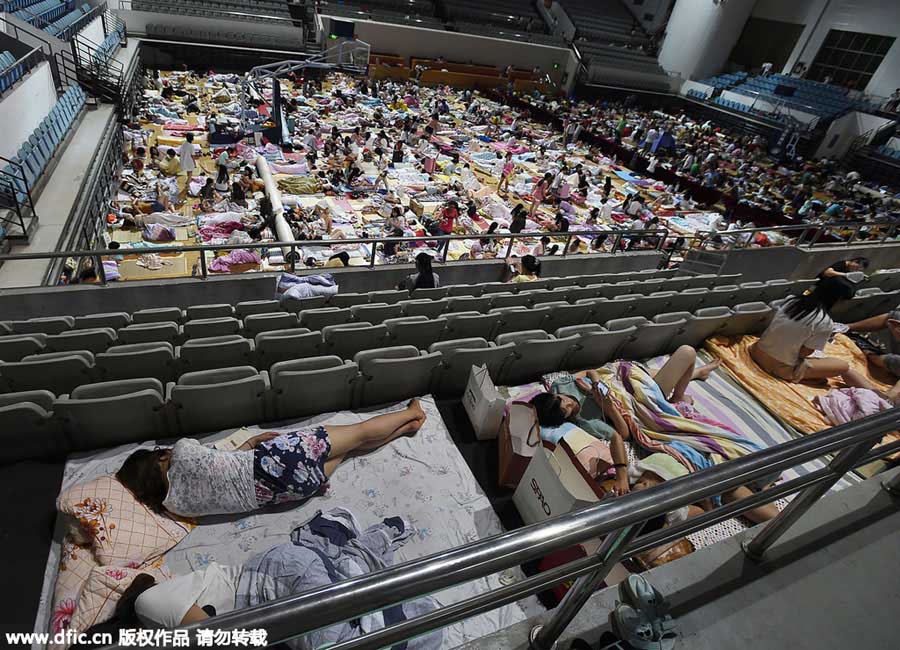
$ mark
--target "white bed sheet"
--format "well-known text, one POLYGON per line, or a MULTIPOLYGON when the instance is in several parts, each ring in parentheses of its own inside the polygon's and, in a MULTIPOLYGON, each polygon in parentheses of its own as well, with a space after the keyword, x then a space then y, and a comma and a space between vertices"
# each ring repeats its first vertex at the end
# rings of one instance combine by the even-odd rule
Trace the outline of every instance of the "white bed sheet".
MULTIPOLYGON (((209 517, 165 556, 165 566, 175 574, 184 574, 214 561, 224 564, 240 564, 255 553, 288 541, 290 531, 319 511, 341 506, 353 512, 364 527, 388 516, 407 516, 418 532, 395 556, 396 564, 455 547, 502 532, 501 523, 449 435, 432 397, 422 398, 422 406, 428 416, 426 424, 415 436, 400 439, 374 452, 345 461, 334 474, 327 493, 297 507, 263 511, 242 517, 209 517)), ((443 648, 453 648, 544 611, 534 597, 448 627, 444 631, 443 648)), ((129 445, 87 456, 69 458, 64 474, 62 489, 116 471, 124 459, 140 445, 129 445)), ((434 595, 442 605, 457 602, 523 577, 518 568, 449 589, 434 595)), ((61 529, 58 524, 46 571, 36 631, 46 630, 58 564, 61 529)), ((351 424, 397 407, 358 413, 328 414, 277 427, 247 427, 254 431, 289 431, 316 424, 351 424)), ((230 434, 231 430, 202 439, 210 443, 230 434)))

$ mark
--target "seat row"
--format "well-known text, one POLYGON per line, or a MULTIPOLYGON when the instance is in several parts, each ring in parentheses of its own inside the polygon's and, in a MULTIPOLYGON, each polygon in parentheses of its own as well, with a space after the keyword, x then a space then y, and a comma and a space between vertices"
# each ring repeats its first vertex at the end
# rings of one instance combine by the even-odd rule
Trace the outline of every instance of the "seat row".
POLYGON ((86 102, 86 95, 79 86, 71 86, 65 92, 41 123, 21 146, 18 152, 3 169, 4 175, 13 180, 17 194, 18 203, 24 203, 28 189, 34 186, 68 134, 86 102), (20 168, 24 174, 24 180, 20 175, 20 168))
POLYGON ((47 23, 53 22, 65 13, 67 8, 67 3, 59 0, 42 0, 42 1, 19 10, 13 13, 16 17, 30 24, 40 26, 47 23))
MULTIPOLYGON (((238 365, 251 365, 262 371, 284 361, 321 356, 336 356, 347 361, 363 351, 385 347, 407 346, 434 352, 450 342, 476 340, 495 341, 527 331, 532 337, 552 334, 563 340, 576 333, 604 331, 617 332, 597 338, 619 337, 609 352, 639 358, 654 356, 682 344, 699 345, 709 336, 757 332, 769 322, 773 308, 761 302, 699 308, 693 312, 652 310, 640 312, 615 309, 628 305, 623 301, 600 301, 580 305, 552 305, 536 309, 512 308, 493 313, 461 312, 430 319, 423 315, 388 319, 382 323, 358 322, 328 325, 316 330, 300 327, 261 332, 252 340, 233 334, 191 339, 178 347, 167 341, 119 345, 95 354, 85 350, 31 354, 16 362, 0 364, 0 388, 10 392, 46 389, 59 394, 91 382, 150 377, 166 382, 188 373, 238 365), (636 339, 626 342, 623 333, 635 332, 636 339)), ((865 295, 853 302, 855 319, 878 313, 884 305, 865 295)), ((511 384, 522 380, 521 373, 495 371, 511 384)), ((595 352, 590 358, 593 363, 604 355, 595 352)), ((462 390, 463 385, 453 384, 453 390, 462 390)))
POLYGON ((0 93, 14 85, 25 73, 25 68, 23 64, 16 65, 16 59, 14 55, 8 51, 3 51, 0 55, 0 93))
MULTIPOLYGON (((370 327, 410 318, 457 320, 461 322, 481 322, 498 328, 498 332, 538 328, 553 331, 559 327, 637 315, 649 316, 666 311, 690 311, 709 306, 731 306, 745 302, 768 301, 804 291, 806 283, 751 286, 748 282, 746 286, 729 285, 708 289, 690 289, 683 292, 659 291, 650 294, 622 293, 617 295, 610 287, 625 292, 628 286, 608 285, 570 289, 564 288, 515 294, 502 293, 479 296, 459 296, 435 300, 425 299, 404 300, 394 304, 376 303, 361 304, 350 307, 329 307, 305 309, 296 314, 280 311, 277 301, 261 301, 238 304, 243 320, 234 317, 232 307, 226 304, 197 306, 187 309, 187 321, 179 308, 161 308, 137 311, 132 316, 123 312, 76 317, 58 317, 6 322, 0 330, 15 332, 0 338, 0 360, 14 362, 32 354, 85 350, 95 354, 105 352, 113 346, 158 342, 179 345, 199 338, 239 335, 252 339, 264 332, 301 328, 324 331, 328 327, 365 324, 370 327), (269 312, 245 314, 250 309, 269 312)), ((887 305, 894 297, 874 289, 869 300, 874 301, 878 295, 887 305)))
MULTIPOLYGON (((0 430, 9 436, 0 447, 0 462, 180 435, 193 435, 245 425, 389 403, 428 393, 458 397, 464 390, 473 365, 484 365, 499 385, 517 385, 532 381, 549 372, 597 367, 617 358, 641 360, 672 351, 685 344, 699 348, 708 337, 759 333, 768 325, 780 300, 770 305, 762 303, 701 309, 694 313, 665 313, 650 318, 636 317, 564 327, 551 334, 541 329, 498 334, 493 341, 478 336, 435 341, 424 351, 410 344, 356 351, 351 358, 320 353, 336 340, 325 333, 292 331, 259 335, 254 348, 258 355, 271 341, 273 345, 260 357, 264 370, 241 363, 242 357, 227 357, 225 342, 210 342, 205 356, 242 364, 223 368, 186 372, 174 383, 151 376, 83 384, 68 390, 58 385, 55 391, 34 386, 0 396, 0 430), (312 356, 297 358, 306 344, 312 356), (279 354, 296 357, 277 361, 279 354)), ((119 368, 146 371, 133 354, 119 368)), ((34 378, 60 376, 46 369, 34 378)), ((244 353, 255 350, 244 340, 244 353)), ((156 350, 166 350, 173 360, 172 350, 161 345, 156 350)), ((72 354, 60 358, 77 359, 83 355, 72 354)), ((177 357, 183 359, 184 347, 177 357)))
POLYGON ((80 20, 91 11, 91 6, 85 3, 80 6, 67 13, 43 28, 45 31, 54 36, 60 36, 69 28, 80 20))

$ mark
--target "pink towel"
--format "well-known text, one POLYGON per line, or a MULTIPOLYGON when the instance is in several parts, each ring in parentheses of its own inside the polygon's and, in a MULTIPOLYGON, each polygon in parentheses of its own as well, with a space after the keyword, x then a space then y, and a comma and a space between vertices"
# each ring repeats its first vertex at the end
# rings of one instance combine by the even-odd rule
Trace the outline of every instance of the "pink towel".
POLYGON ((204 241, 209 241, 213 239, 226 239, 236 230, 244 230, 244 224, 234 221, 228 221, 206 226, 200 228, 199 232, 204 241))
POLYGON ((236 249, 224 256, 215 258, 210 264, 209 269, 216 272, 230 272, 230 267, 234 265, 249 264, 259 264, 261 261, 260 257, 254 252, 243 249, 236 249))
POLYGON ((851 388, 833 389, 826 394, 816 398, 819 407, 833 425, 839 425, 871 415, 892 408, 892 404, 882 398, 872 390, 852 387, 851 388))

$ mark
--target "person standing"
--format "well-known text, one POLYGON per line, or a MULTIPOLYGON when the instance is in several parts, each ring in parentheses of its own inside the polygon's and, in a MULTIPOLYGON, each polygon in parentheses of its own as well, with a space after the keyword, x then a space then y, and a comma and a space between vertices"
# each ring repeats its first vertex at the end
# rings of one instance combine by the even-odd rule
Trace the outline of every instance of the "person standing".
POLYGON ((180 173, 178 178, 179 192, 179 199, 182 203, 185 200, 192 175, 196 166, 194 146, 193 142, 194 138, 193 133, 188 132, 185 137, 185 140, 179 148, 179 153, 180 173))

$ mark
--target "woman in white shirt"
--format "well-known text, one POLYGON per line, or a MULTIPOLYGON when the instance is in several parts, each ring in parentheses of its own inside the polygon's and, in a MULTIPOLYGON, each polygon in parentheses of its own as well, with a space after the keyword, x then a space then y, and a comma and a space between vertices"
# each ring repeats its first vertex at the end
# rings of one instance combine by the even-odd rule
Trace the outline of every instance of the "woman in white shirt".
POLYGON ((820 281, 810 294, 790 297, 777 311, 773 320, 757 342, 750 349, 751 358, 766 372, 778 378, 794 383, 806 381, 819 381, 834 377, 842 377, 848 385, 868 387, 868 383, 843 360, 829 357, 812 357, 815 353, 822 352, 834 333, 835 324, 829 312, 838 301, 851 299, 856 291, 854 285, 843 278, 831 278, 820 281))
POLYGON ((167 511, 177 515, 191 517, 248 512, 272 504, 305 500, 319 493, 347 454, 376 449, 401 436, 414 434, 425 423, 426 415, 415 398, 401 411, 375 417, 359 424, 319 426, 313 430, 294 431, 281 434, 272 432, 263 433, 248 440, 235 451, 225 451, 205 446, 190 438, 182 438, 172 448, 140 449, 130 455, 116 474, 116 478, 142 503, 157 513, 167 511))

